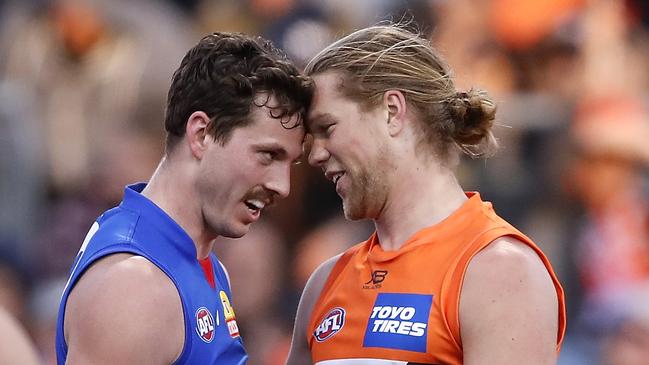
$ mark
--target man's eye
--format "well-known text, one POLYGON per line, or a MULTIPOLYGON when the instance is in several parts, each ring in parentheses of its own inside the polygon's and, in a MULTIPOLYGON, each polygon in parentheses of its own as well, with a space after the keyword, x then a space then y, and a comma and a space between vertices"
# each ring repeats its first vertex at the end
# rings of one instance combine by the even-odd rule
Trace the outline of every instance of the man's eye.
POLYGON ((327 136, 331 135, 332 134, 334 129, 335 129, 335 124, 332 124, 325 126, 324 130, 324 134, 327 136))
POLYGON ((261 151, 260 154, 262 162, 269 163, 273 161, 276 157, 277 154, 275 152, 271 151, 261 151))

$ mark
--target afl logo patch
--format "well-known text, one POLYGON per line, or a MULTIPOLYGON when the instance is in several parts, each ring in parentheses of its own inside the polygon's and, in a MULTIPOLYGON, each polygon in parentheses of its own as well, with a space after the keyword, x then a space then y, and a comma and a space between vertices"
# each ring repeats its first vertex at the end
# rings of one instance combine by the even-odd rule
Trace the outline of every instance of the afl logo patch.
POLYGON ((324 318, 313 333, 315 339, 320 342, 324 341, 331 337, 341 330, 344 325, 345 321, 345 309, 338 307, 336 307, 329 312, 324 318))
POLYGON ((214 332, 215 326, 214 319, 212 315, 209 310, 205 307, 200 307, 196 312, 196 331, 199 336, 204 342, 209 343, 214 339, 214 332))

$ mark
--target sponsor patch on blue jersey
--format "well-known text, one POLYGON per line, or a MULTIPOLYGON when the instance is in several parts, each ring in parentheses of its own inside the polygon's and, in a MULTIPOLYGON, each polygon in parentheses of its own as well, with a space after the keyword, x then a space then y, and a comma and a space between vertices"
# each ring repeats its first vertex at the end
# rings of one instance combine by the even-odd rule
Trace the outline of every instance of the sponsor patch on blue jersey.
POLYGON ((420 352, 426 352, 429 314, 433 299, 433 295, 394 293, 379 293, 371 311, 363 342, 363 347, 375 347, 405 350, 420 352))

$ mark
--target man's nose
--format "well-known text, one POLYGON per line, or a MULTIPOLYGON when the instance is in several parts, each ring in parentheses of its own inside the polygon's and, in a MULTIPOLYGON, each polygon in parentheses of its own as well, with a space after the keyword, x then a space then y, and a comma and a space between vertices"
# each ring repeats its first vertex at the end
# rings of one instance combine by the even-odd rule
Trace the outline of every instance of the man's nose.
POLYGON ((328 151, 325 147, 325 143, 322 139, 314 138, 312 142, 311 149, 309 152, 308 159, 309 164, 316 167, 319 167, 329 159, 330 155, 328 151))
POLYGON ((266 184, 265 188, 270 191, 271 191, 277 195, 281 198, 285 198, 289 195, 290 191, 290 186, 291 164, 287 162, 286 166, 278 166, 273 172, 266 184))

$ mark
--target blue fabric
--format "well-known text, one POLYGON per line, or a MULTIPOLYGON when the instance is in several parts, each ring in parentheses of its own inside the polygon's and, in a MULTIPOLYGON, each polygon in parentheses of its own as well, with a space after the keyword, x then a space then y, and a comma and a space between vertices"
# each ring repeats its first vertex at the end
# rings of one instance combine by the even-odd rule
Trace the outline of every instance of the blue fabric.
POLYGON ((67 354, 67 345, 64 338, 63 326, 66 303, 71 290, 84 272, 92 263, 101 258, 114 253, 130 253, 147 258, 164 272, 173 282, 178 290, 182 302, 185 326, 185 341, 182 353, 174 364, 246 364, 247 356, 229 305, 232 301, 230 290, 225 273, 216 256, 210 254, 214 273, 215 289, 210 286, 197 258, 194 243, 184 230, 162 210, 140 193, 147 184, 141 183, 126 187, 122 204, 101 215, 90 230, 73 264, 68 283, 64 291, 59 309, 56 339, 57 361, 59 365, 64 365, 67 354))

